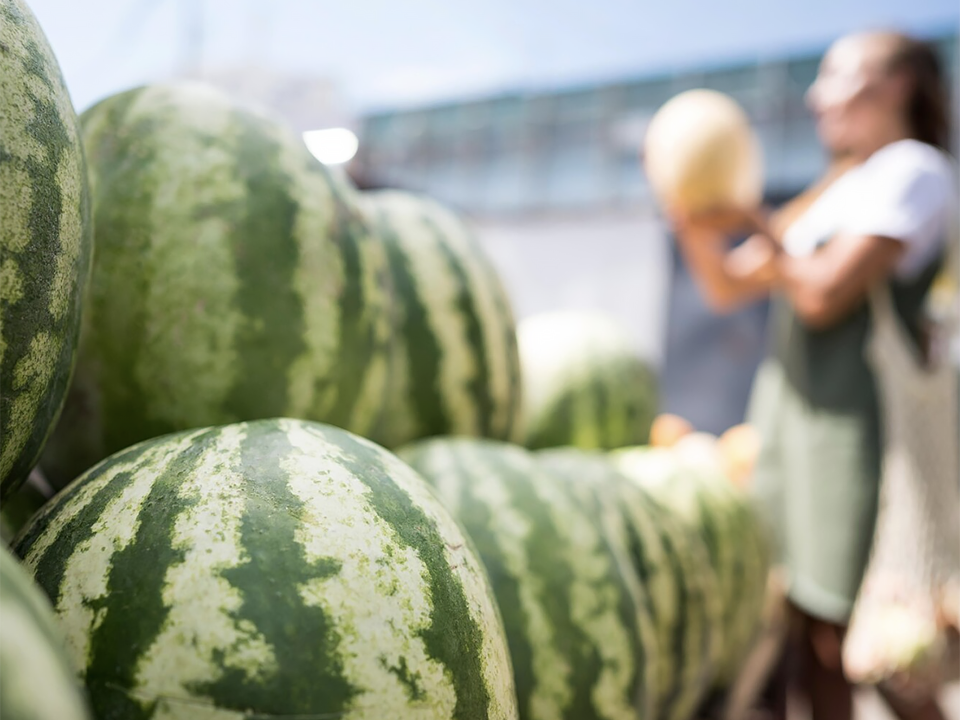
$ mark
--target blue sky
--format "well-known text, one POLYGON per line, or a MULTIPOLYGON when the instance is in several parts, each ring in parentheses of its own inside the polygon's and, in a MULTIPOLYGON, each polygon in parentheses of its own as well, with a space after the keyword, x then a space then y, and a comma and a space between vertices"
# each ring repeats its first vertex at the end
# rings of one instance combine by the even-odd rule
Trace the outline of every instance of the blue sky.
POLYGON ((892 26, 925 33, 955 31, 960 19, 958 0, 642 0, 348 0, 334 3, 326 0, 27 0, 40 20, 59 60, 78 111, 100 98, 127 87, 174 76, 185 68, 184 31, 191 16, 202 18, 203 41, 200 60, 204 68, 259 64, 300 74, 312 74, 334 79, 355 110, 432 102, 507 89, 559 86, 744 59, 768 58, 821 47, 840 34, 865 27, 892 26))

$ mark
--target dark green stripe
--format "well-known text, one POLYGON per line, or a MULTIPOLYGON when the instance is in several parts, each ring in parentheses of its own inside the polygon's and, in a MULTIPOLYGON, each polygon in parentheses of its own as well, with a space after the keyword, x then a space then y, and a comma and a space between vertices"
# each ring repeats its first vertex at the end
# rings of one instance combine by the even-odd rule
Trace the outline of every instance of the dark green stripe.
POLYGON ((536 408, 536 415, 530 418, 525 443, 531 450, 572 444, 583 449, 612 449, 646 442, 655 412, 655 381, 651 373, 640 360, 632 356, 612 358, 580 358, 580 362, 588 365, 589 372, 582 382, 555 388, 555 399, 551 406, 536 408), (596 444, 587 443, 583 432, 587 429, 595 429, 597 436, 596 444))
POLYGON ((503 368, 507 376, 508 395, 505 409, 506 415, 504 425, 499 428, 491 428, 490 436, 497 439, 508 440, 512 438, 521 408, 522 397, 521 372, 515 320, 508 296, 504 288, 497 270, 473 233, 467 233, 467 242, 470 249, 470 262, 481 268, 481 275, 492 293, 497 313, 497 328, 488 328, 489 332, 499 331, 504 335, 504 354, 502 359, 507 365, 503 368))
MULTIPOLYGON (((93 535, 93 525, 103 512, 104 508, 119 496, 131 473, 123 473, 118 478, 99 489, 84 509, 58 531, 57 536, 44 553, 36 562, 35 579, 55 606, 60 599, 60 590, 66 561, 80 543, 90 539, 93 535)), ((60 508, 70 503, 84 487, 80 484, 73 484, 59 494, 53 502, 49 503, 17 539, 13 550, 24 559, 47 529, 47 517, 56 514, 60 508)), ((128 462, 141 453, 138 448, 110 458, 102 467, 103 472, 107 472, 116 465, 128 462)))
POLYGON ((585 450, 610 449, 630 444, 631 438, 636 435, 636 425, 624 424, 624 418, 618 413, 623 403, 617 398, 630 390, 622 384, 612 383, 606 373, 595 373, 580 386, 566 388, 552 406, 540 409, 537 417, 528 429, 529 434, 524 444, 530 449, 541 449, 569 445, 585 450), (585 431, 592 428, 596 431, 596 438, 588 443, 584 435, 585 431), (591 410, 588 414, 584 411, 585 407, 591 410), (628 430, 626 435, 618 429, 628 430))
MULTIPOLYGON (((286 415, 288 406, 288 370, 306 350, 303 306, 295 288, 294 277, 299 265, 299 248, 294 234, 296 221, 300 209, 293 197, 293 181, 280 167, 281 144, 273 137, 272 124, 247 112, 233 111, 231 123, 240 133, 230 144, 236 158, 236 174, 246 189, 241 201, 232 203, 231 244, 239 288, 236 299, 245 322, 238 328, 235 338, 235 352, 242 365, 224 407, 231 417, 245 420, 286 415)), ((212 210, 207 207, 197 207, 197 221, 212 210)), ((208 142, 214 146, 224 141, 212 136, 208 142)))
MULTIPOLYGON (((59 165, 67 153, 76 153, 79 165, 83 166, 82 148, 72 142, 54 101, 30 94, 33 112, 25 130, 45 151, 44 157, 15 158, 0 137, 0 163, 22 163, 30 179, 31 201, 28 220, 29 242, 15 257, 23 283, 21 300, 13 308, 5 301, 1 310, 4 320, 2 331, 6 347, 0 367, 0 418, 11 418, 14 401, 21 391, 26 391, 39 380, 30 377, 27 388, 14 387, 15 367, 29 353, 31 342, 39 331, 47 331, 59 345, 56 357, 45 358, 54 368, 34 412, 29 437, 0 484, 0 500, 18 487, 36 464, 44 442, 59 414, 70 378, 79 327, 80 304, 90 262, 91 238, 88 190, 85 177, 81 177, 81 239, 65 239, 82 243, 73 269, 74 277, 70 305, 62 318, 56 319, 50 308, 50 293, 56 270, 55 258, 63 252, 60 220, 64 201, 57 175, 59 165)), ((19 59, 23 73, 41 82, 53 98, 66 93, 56 61, 34 38, 27 42, 27 55, 19 59)), ((3 7, 7 21, 24 26, 26 19, 8 4, 3 7)))
POLYGON ((508 373, 509 401, 507 409, 507 420, 502 433, 502 439, 508 440, 513 439, 522 411, 522 401, 523 395, 518 343, 514 319, 507 306, 505 294, 498 293, 503 304, 503 312, 509 316, 509 322, 505 324, 503 331, 505 335, 505 345, 507 349, 508 361, 508 373))
POLYGON ((645 444, 649 443, 650 430, 658 410, 658 379, 655 371, 641 361, 635 360, 637 399, 635 403, 630 403, 630 426, 635 429, 631 432, 630 444, 645 444))
POLYGON ((419 673, 411 670, 408 666, 407 661, 405 657, 400 657, 398 667, 388 666, 384 658, 381 658, 381 665, 397 678, 399 682, 403 685, 411 702, 419 703, 428 699, 420 683, 421 679, 419 673))
MULTIPOLYGON (((646 588, 650 587, 653 578, 657 571, 649 556, 644 539, 629 516, 623 511, 623 519, 627 537, 629 556, 638 575, 642 587, 646 588)), ((651 593, 644 592, 644 601, 655 626, 659 627, 664 621, 652 599, 651 593)), ((638 502, 631 498, 626 498, 624 502, 638 502)), ((644 512, 645 519, 649 519, 649 514, 644 512)))
POLYGON ((620 425, 615 444, 608 447, 619 447, 644 444, 649 440, 649 427, 652 421, 655 408, 650 397, 653 381, 639 359, 629 356, 621 359, 617 364, 617 372, 611 379, 612 383, 620 388, 617 410, 620 425))
MULTIPOLYGON (((325 173, 335 199, 335 214, 331 221, 330 240, 336 243, 340 251, 344 275, 344 284, 339 300, 338 349, 340 361, 333 367, 329 379, 319 381, 320 392, 329 387, 336 388, 336 401, 330 416, 318 419, 349 428, 372 359, 387 352, 390 340, 389 334, 380 332, 388 311, 382 297, 380 302, 366 296, 364 285, 363 255, 379 254, 378 240, 365 220, 329 176, 328 171, 308 156, 305 161, 312 171, 325 173)), ((387 297, 389 281, 384 271, 376 290, 387 297)))
MULTIPOLYGON (((618 604, 618 614, 624 624, 628 629, 631 654, 634 661, 634 666, 629 685, 636 692, 627 699, 632 703, 636 703, 639 694, 640 702, 649 704, 647 699, 653 696, 655 689, 647 686, 646 679, 647 668, 651 660, 647 651, 637 617, 637 612, 644 612, 646 608, 645 604, 640 608, 636 607, 628 584, 614 564, 614 569, 618 576, 617 580, 620 588, 618 604)), ((644 599, 639 601, 644 604, 644 599)), ((645 590, 642 594, 646 596, 645 590)))
MULTIPOLYGON (((130 314, 132 318, 118 335, 126 342, 135 337, 135 330, 143 327, 142 306, 126 301, 118 308, 111 293, 104 303, 97 275, 91 277, 91 285, 87 300, 84 328, 81 334, 76 365, 60 418, 44 449, 40 462, 45 477, 55 489, 60 489, 108 455, 102 407, 118 381, 132 372, 133 364, 120 363, 103 389, 99 385, 100 362, 92 356, 102 348, 110 351, 117 352, 116 334, 105 333, 105 344, 96 342, 91 331, 96 327, 87 321, 91 315, 102 315, 106 312, 130 314)), ((134 90, 117 95, 90 108, 79 118, 83 140, 90 161, 87 166, 90 179, 99 179, 97 173, 103 157, 105 167, 113 168, 112 158, 118 154, 135 162, 135 154, 126 152, 130 149, 127 136, 117 129, 142 91, 134 90)), ((97 216, 95 207, 91 208, 102 231, 116 222, 124 210, 123 204, 101 208, 97 216)), ((95 268, 118 257, 115 245, 108 244, 109 236, 100 236, 97 241, 102 253, 95 268)), ((111 451, 125 448, 144 437, 131 432, 128 437, 115 438, 111 451)), ((127 427, 134 427, 139 416, 128 408, 120 411, 127 427)), ((106 172, 106 184, 118 183, 117 187, 126 187, 124 180, 116 181, 116 173, 106 172)), ((154 427, 151 438, 172 431, 172 426, 154 427)), ((125 242, 137 245, 140 241, 139 234, 122 235, 125 242)), ((137 342, 129 342, 132 351, 137 342)))
MULTIPOLYGON (((129 154, 134 148, 128 146, 132 139, 129 132, 124 130, 128 122, 128 117, 132 107, 140 98, 146 88, 136 88, 112 96, 99 102, 80 115, 79 121, 83 142, 89 163, 89 174, 98 176, 100 169, 116 164, 118 160, 125 159, 132 165, 136 165, 142 158, 143 147, 139 146, 133 154, 129 154)), ((152 128, 148 125, 145 130, 149 132, 152 128)))
MULTIPOLYGON (((86 675, 86 682, 95 716, 100 720, 148 720, 154 710, 151 705, 143 706, 124 691, 135 687, 138 664, 160 633, 171 609, 164 604, 163 593, 168 569, 184 561, 185 550, 173 548, 172 535, 177 517, 195 505, 196 500, 180 496, 182 479, 190 476, 216 441, 218 431, 210 430, 196 437, 166 468, 153 484, 141 507, 139 525, 132 541, 112 556, 105 597, 90 604, 93 611, 106 610, 102 621, 90 636, 90 655, 86 675)), ((134 472, 118 475, 109 485, 120 490, 126 488, 134 472)), ((156 444, 175 442, 175 438, 164 438, 134 449, 141 453, 156 444)))
MULTIPOLYGON (((90 294, 90 314, 98 320, 89 324, 81 349, 81 373, 91 375, 91 385, 99 389, 100 412, 102 418, 123 418, 123 422, 103 422, 103 441, 97 444, 105 455, 147 438, 160 436, 177 430, 171 423, 146 416, 143 404, 136 396, 140 383, 136 375, 147 316, 147 296, 144 285, 150 282, 149 274, 133 272, 130 259, 146 258, 150 251, 152 208, 161 178, 150 171, 162 149, 153 142, 161 124, 171 119, 157 115, 129 120, 130 111, 144 91, 137 89, 112 97, 83 114, 82 126, 100 131, 92 138, 85 137, 92 167, 96 168, 97 184, 94 219, 97 230, 97 254, 90 294), (109 368, 110 378, 96 378, 96 368, 109 368)), ((64 442, 68 442, 71 429, 64 427, 64 442)))
MULTIPOLYGON (((682 698, 688 689, 684 684, 687 665, 701 659, 687 657, 685 650, 688 632, 692 631, 687 621, 690 608, 689 587, 679 555, 682 550, 676 546, 675 539, 669 531, 664 531, 661 536, 665 559, 673 575, 677 580, 676 585, 678 593, 677 602, 677 617, 671 633, 672 672, 668 689, 661 701, 661 717, 673 719, 675 711, 674 705, 682 698)), ((661 516, 661 521, 670 522, 661 516)))
POLYGON ((430 471, 431 462, 442 457, 452 458, 453 466, 457 468, 457 481, 458 497, 452 500, 459 509, 457 519, 467 530, 487 571, 506 631, 506 636, 512 664, 521 717, 528 717, 533 690, 537 682, 533 662, 533 651, 525 629, 527 622, 520 595, 522 579, 513 575, 506 568, 493 527, 493 517, 486 503, 475 498, 472 494, 474 472, 479 470, 462 451, 449 447, 429 445, 403 457, 436 486, 435 474, 430 471))
POLYGON ((736 531, 730 507, 722 507, 718 510, 711 507, 711 502, 726 504, 727 499, 714 497, 708 488, 699 487, 701 481, 694 480, 697 484, 696 489, 700 532, 709 555, 710 563, 720 582, 720 597, 722 608, 723 638, 726 645, 723 659, 731 662, 737 660, 733 654, 741 651, 737 644, 740 629, 738 620, 744 608, 745 594, 748 590, 743 557, 743 544, 735 541, 740 535, 730 535, 736 531), (724 567, 721 546, 734 551, 730 553, 729 564, 724 567), (722 513, 722 517, 718 517, 717 512, 722 513))
POLYGON ((437 245, 455 279, 458 290, 455 305, 459 311, 464 323, 468 347, 475 360, 476 366, 475 375, 467 383, 468 391, 473 398, 478 434, 482 437, 488 437, 491 432, 491 422, 494 410, 494 403, 491 394, 491 380, 488 362, 484 324, 477 311, 470 277, 464 267, 462 260, 452 248, 437 225, 429 216, 425 216, 424 221, 431 229, 436 239, 437 245))
MULTIPOLYGON (((588 401, 592 395, 593 404, 591 402, 593 412, 591 416, 580 418, 580 424, 587 423, 593 424, 598 432, 598 442, 600 448, 608 448, 615 447, 618 440, 615 423, 622 418, 614 417, 616 410, 616 401, 609 395, 614 389, 608 378, 602 373, 596 373, 585 390, 588 395, 588 401)), ((619 392, 623 392, 622 387, 619 392)))
POLYGON ((414 413, 416 420, 415 436, 422 437, 443 434, 452 429, 440 388, 442 354, 438 339, 429 324, 429 312, 418 292, 419 284, 412 271, 411 263, 405 251, 405 245, 419 242, 420 238, 402 238, 393 227, 389 213, 382 211, 380 215, 380 228, 389 263, 398 305, 399 325, 399 340, 407 357, 409 382, 406 399, 414 413))
POLYGON ((698 486, 700 481, 692 480, 686 480, 678 478, 675 482, 691 482, 696 483, 692 489, 695 494, 697 503, 697 516, 695 524, 703 538, 711 564, 717 572, 726 572, 721 566, 720 545, 723 541, 723 534, 718 526, 715 511, 711 509, 705 496, 708 491, 698 486))
POLYGON ((630 393, 624 392, 628 386, 621 374, 608 383, 608 391, 612 393, 611 400, 612 407, 609 413, 616 419, 611 431, 611 437, 605 448, 610 449, 638 445, 646 441, 648 434, 643 426, 641 403, 636 397, 636 393, 630 393))
POLYGON ((248 424, 248 435, 243 442, 239 464, 233 469, 247 476, 239 542, 249 559, 236 567, 224 570, 221 575, 239 591, 243 603, 231 614, 237 624, 245 621, 254 626, 270 647, 275 648, 276 672, 256 682, 241 668, 224 667, 222 676, 213 682, 196 683, 194 690, 198 695, 211 697, 218 706, 241 711, 251 708, 272 716, 323 714, 335 717, 346 712, 357 691, 346 681, 338 652, 339 641, 334 624, 321 607, 306 605, 299 591, 307 583, 338 574, 340 565, 329 557, 309 562, 297 537, 307 511, 303 503, 290 489, 290 470, 282 468, 279 461, 294 452, 286 433, 273 420, 248 424))
MULTIPOLYGON (((688 630, 689 596, 685 570, 680 559, 681 548, 677 547, 676 536, 681 530, 665 508, 651 498, 643 489, 632 489, 630 500, 654 530, 664 556, 665 567, 655 567, 647 553, 642 536, 630 518, 626 523, 630 545, 630 553, 643 585, 647 586, 655 573, 668 573, 670 580, 677 592, 676 616, 671 627, 667 628, 670 639, 669 648, 660 646, 660 655, 669 658, 667 684, 663 683, 663 669, 658 678, 658 717, 664 720, 674 717, 676 702, 682 698, 685 690, 683 678, 687 664, 699 659, 686 657, 686 639, 688 630)), ((648 595, 648 606, 657 628, 658 639, 662 640, 666 620, 648 595)))
MULTIPOLYGON (((55 606, 59 600, 65 564, 78 545, 92 537, 94 524, 108 505, 118 497, 133 474, 128 471, 120 473, 96 492, 84 508, 60 528, 56 537, 36 563, 35 578, 55 606)), ((159 440, 144 446, 129 449, 110 458, 97 468, 96 472, 82 482, 72 484, 58 494, 55 499, 46 505, 18 539, 14 551, 21 557, 26 557, 32 547, 46 531, 48 520, 59 512, 59 508, 68 506, 73 500, 93 478, 109 472, 116 466, 131 462, 159 440)))
MULTIPOLYGON (((569 591, 576 579, 566 559, 570 537, 557 528, 548 509, 534 491, 529 478, 539 472, 532 461, 518 465, 513 454, 508 457, 500 450, 492 446, 483 454, 485 470, 503 479, 511 495, 512 505, 527 518, 533 528, 525 540, 526 556, 535 563, 534 569, 544 580, 538 599, 550 622, 559 653, 569 664, 571 671, 568 682, 572 695, 571 702, 564 710, 564 717, 570 720, 583 720, 597 716, 591 693, 603 667, 599 653, 579 626, 573 622, 569 591)), ((521 718, 532 717, 529 708, 521 708, 521 718)))
POLYGON ((674 652, 678 662, 674 685, 665 706, 673 712, 673 703, 690 700, 690 693, 696 693, 706 689, 705 673, 711 670, 709 661, 713 650, 713 636, 715 619, 709 617, 707 610, 710 601, 707 596, 706 579, 713 571, 705 551, 701 557, 693 545, 702 541, 697 532, 684 526, 657 500, 650 501, 662 511, 655 517, 664 531, 662 536, 670 565, 678 580, 681 614, 679 618, 679 626, 674 628, 674 652), (700 632, 697 641, 698 651, 696 657, 687 657, 684 652, 689 636, 698 622, 700 632), (697 685, 690 687, 681 683, 681 674, 686 675, 691 663, 695 663, 699 671, 694 675, 697 685))
POLYGON ((537 457, 559 481, 557 487, 564 490, 572 502, 588 513, 590 521, 601 540, 601 549, 608 554, 610 566, 608 577, 614 581, 618 590, 617 613, 630 645, 631 656, 635 662, 629 685, 635 691, 624 699, 629 703, 635 703, 638 688, 644 697, 652 690, 645 687, 645 668, 648 661, 636 613, 645 611, 635 606, 631 590, 619 567, 605 527, 605 495, 613 490, 613 484, 619 482, 606 462, 596 458, 586 456, 575 450, 546 451, 537 457))
POLYGON ((577 439, 575 434, 576 430, 575 397, 573 393, 564 393, 556 402, 544 408, 538 408, 538 414, 536 418, 532 418, 528 430, 528 435, 524 444, 531 449, 541 449, 575 444, 577 439))
MULTIPOLYGON (((60 528, 55 539, 35 562, 34 579, 55 606, 59 601, 67 562, 80 544, 92 538, 94 534, 94 524, 102 517, 104 509, 125 490, 138 468, 119 473, 108 483, 98 490, 83 509, 72 519, 60 528)), ((59 507, 68 507, 85 486, 82 482, 71 486, 59 495, 54 506, 48 505, 18 541, 15 551, 21 557, 28 556, 34 545, 47 531, 46 518, 56 515, 59 507)), ((98 469, 97 476, 109 472, 116 466, 131 462, 155 445, 162 443, 166 440, 163 438, 119 454, 111 458, 98 469)), ((138 590, 137 573, 129 579, 133 584, 132 590, 128 585, 128 592, 135 595, 138 590)), ((105 606, 105 601, 99 601, 92 606, 96 610, 105 606)), ((104 715, 105 720, 112 717, 128 717, 122 713, 114 716, 104 715)), ((130 715, 131 720, 137 716, 130 715)))
POLYGON ((453 719, 470 720, 489 717, 490 696, 483 674, 483 632, 470 615, 470 607, 458 576, 449 566, 444 552, 445 544, 435 525, 394 481, 378 456, 348 433, 330 427, 324 431, 324 436, 345 449, 342 463, 370 488, 369 500, 376 513, 394 530, 399 541, 416 551, 428 571, 431 596, 431 625, 422 634, 428 655, 442 665, 452 681, 456 695, 453 719))
MULTIPOLYGON (((760 613, 766 593, 767 568, 766 547, 761 534, 757 532, 756 518, 745 504, 747 500, 737 499, 736 513, 731 516, 731 524, 739 532, 732 537, 739 539, 737 556, 742 586, 734 604, 736 611, 735 618, 741 655, 737 660, 742 660, 752 638, 752 632, 758 628, 760 623, 760 613)), ((731 673, 737 668, 730 668, 731 673)))

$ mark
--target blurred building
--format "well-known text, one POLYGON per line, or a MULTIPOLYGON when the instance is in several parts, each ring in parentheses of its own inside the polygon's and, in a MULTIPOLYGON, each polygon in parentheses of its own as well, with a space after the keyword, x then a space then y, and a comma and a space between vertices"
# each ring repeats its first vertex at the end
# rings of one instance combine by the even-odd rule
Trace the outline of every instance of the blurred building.
MULTIPOLYGON (((419 108, 373 112, 360 119, 360 151, 350 170, 364 187, 392 186, 423 192, 456 207, 472 219, 484 244, 502 271, 520 318, 552 308, 598 309, 618 317, 631 333, 640 352, 661 366, 662 409, 683 414, 701 428, 717 432, 741 420, 752 375, 764 349, 765 306, 761 304, 722 319, 708 312, 663 228, 641 169, 638 152, 648 120, 662 103, 677 93, 695 87, 713 88, 733 96, 747 110, 764 146, 767 196, 775 202, 792 196, 819 175, 825 163, 803 96, 817 73, 821 52, 780 59, 614 81, 589 86, 528 93, 509 93, 419 108)), ((956 88, 958 57, 956 33, 935 39, 956 88)))

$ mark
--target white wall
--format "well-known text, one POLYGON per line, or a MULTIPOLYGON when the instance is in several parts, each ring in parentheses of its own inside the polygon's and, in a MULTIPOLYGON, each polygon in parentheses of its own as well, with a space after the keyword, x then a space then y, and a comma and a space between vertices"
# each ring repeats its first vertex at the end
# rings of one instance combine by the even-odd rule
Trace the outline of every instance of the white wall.
POLYGON ((669 272, 667 240, 656 220, 647 210, 630 213, 606 213, 496 221, 486 220, 473 223, 482 242, 500 271, 519 319, 541 312, 556 310, 592 310, 604 312, 618 319, 631 334, 639 352, 651 361, 659 362, 662 352, 669 272))

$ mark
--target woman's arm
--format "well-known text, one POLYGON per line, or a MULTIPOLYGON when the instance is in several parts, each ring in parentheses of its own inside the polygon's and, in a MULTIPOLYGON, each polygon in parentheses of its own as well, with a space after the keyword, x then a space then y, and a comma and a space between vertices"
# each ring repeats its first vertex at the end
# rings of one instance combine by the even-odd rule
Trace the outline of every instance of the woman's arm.
POLYGON ((729 230, 734 226, 757 228, 763 223, 757 218, 741 219, 739 223, 680 219, 674 224, 677 241, 685 261, 712 309, 718 312, 729 312, 746 303, 768 294, 777 278, 775 260, 780 248, 765 232, 756 233, 739 246, 731 250, 729 246, 729 230))
POLYGON ((873 286, 888 278, 908 251, 914 254, 908 267, 917 268, 934 259, 945 236, 950 209, 956 198, 954 166, 940 151, 930 146, 912 141, 891 144, 877 152, 862 165, 854 190, 847 192, 838 219, 843 230, 812 256, 801 258, 781 258, 778 263, 782 288, 805 324, 815 328, 828 327, 849 314, 865 297, 873 286))
POLYGON ((802 321, 811 328, 820 329, 828 327, 849 314, 866 296, 870 288, 891 274, 904 251, 904 243, 892 238, 868 235, 838 235, 812 256, 792 257, 784 253, 760 217, 737 223, 760 230, 735 249, 729 249, 729 222, 679 220, 675 225, 678 243, 688 266, 710 305, 716 312, 729 312, 776 289, 784 292, 802 321))
POLYGON ((865 298, 871 287, 891 274, 904 250, 904 243, 887 237, 856 235, 838 235, 812 256, 798 258, 781 255, 776 260, 780 288, 784 291, 801 320, 810 327, 820 329, 828 327, 847 315, 865 298))

